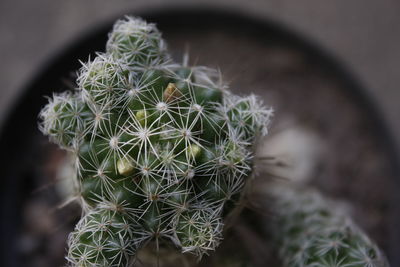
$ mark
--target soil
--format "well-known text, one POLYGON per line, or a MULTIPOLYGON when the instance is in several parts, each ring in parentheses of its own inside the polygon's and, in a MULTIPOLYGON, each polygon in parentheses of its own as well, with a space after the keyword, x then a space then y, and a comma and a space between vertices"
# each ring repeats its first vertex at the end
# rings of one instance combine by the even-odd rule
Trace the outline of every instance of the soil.
MULTIPOLYGON (((293 45, 274 38, 265 38, 261 41, 256 37, 236 33, 234 29, 223 30, 217 28, 199 31, 168 29, 163 29, 163 34, 175 59, 181 61, 182 51, 189 50, 191 64, 220 68, 224 78, 230 85, 230 90, 240 94, 254 93, 260 96, 266 104, 274 108, 275 114, 270 132, 271 137, 291 128, 300 127, 316 136, 322 145, 324 153, 319 155, 310 175, 311 183, 331 197, 346 201, 350 204, 356 222, 386 251, 390 250, 390 221, 393 211, 392 197, 395 187, 390 155, 382 144, 384 141, 374 120, 376 114, 372 114, 357 102, 351 87, 321 62, 320 58, 316 58, 293 45)), ((23 203, 22 218, 18 239, 18 256, 21 260, 22 266, 43 267, 61 266, 65 263, 66 239, 80 215, 80 208, 73 203, 62 208, 57 208, 65 201, 57 174, 58 170, 63 163, 65 153, 49 143, 45 137, 37 134, 34 147, 36 157, 32 162, 33 172, 26 178, 30 184, 26 198, 23 203)), ((70 77, 68 73, 59 79, 70 77)))

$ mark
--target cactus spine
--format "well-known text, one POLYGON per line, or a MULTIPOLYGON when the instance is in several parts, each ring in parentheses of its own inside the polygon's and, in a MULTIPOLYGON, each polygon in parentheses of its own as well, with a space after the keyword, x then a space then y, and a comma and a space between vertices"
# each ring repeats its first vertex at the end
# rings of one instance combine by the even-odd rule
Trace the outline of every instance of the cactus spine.
POLYGON ((76 155, 77 180, 80 186, 79 196, 85 213, 69 238, 68 260, 71 266, 130 266, 134 261, 137 250, 154 241, 169 240, 184 252, 193 253, 199 258, 216 248, 222 239, 223 221, 235 206, 226 203, 237 203, 245 183, 251 175, 253 146, 259 136, 265 135, 272 111, 268 109, 253 95, 242 97, 231 94, 221 82, 217 71, 203 67, 190 67, 172 62, 160 33, 155 26, 137 18, 127 17, 116 22, 107 42, 105 53, 100 53, 91 61, 84 63, 78 74, 77 89, 73 92, 55 94, 41 113, 41 129, 52 141, 76 155))
POLYGON ((329 267, 388 267, 386 259, 373 242, 345 215, 343 211, 336 203, 332 203, 323 197, 317 192, 310 189, 280 186, 273 186, 268 190, 273 197, 272 207, 276 218, 271 231, 279 247, 279 254, 284 266, 291 267, 316 267, 320 266, 329 267))

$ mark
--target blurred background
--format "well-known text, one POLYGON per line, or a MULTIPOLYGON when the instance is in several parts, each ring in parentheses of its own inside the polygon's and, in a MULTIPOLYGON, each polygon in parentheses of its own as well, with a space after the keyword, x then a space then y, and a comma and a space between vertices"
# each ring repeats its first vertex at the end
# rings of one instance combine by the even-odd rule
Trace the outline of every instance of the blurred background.
POLYGON ((176 0, 161 1, 157 0, 76 0, 60 1, 42 0, 28 1, 0 0, 0 56, 1 60, 0 75, 0 123, 4 117, 8 108, 18 96, 23 85, 33 76, 40 66, 74 39, 101 23, 124 14, 184 6, 209 6, 225 10, 239 10, 243 13, 260 18, 267 18, 282 24, 319 45, 340 60, 345 66, 362 84, 381 109, 399 143, 400 137, 400 123, 398 123, 400 92, 400 69, 398 65, 400 61, 400 2, 393 0, 356 0, 352 1, 342 0, 329 1, 309 0, 204 0, 200 1, 176 0))
MULTIPOLYGON (((57 209, 68 193, 62 178, 68 179, 71 170, 65 169, 66 155, 37 131, 38 105, 45 102, 44 96, 71 83, 71 71, 77 68, 77 58, 63 58, 57 62, 59 77, 42 77, 42 88, 30 87, 44 93, 31 99, 39 104, 19 106, 20 112, 11 113, 11 108, 22 97, 34 78, 64 51, 90 33, 99 33, 93 44, 97 50, 103 50, 106 33, 114 20, 126 14, 147 14, 156 18, 174 58, 180 60, 185 49, 189 49, 192 63, 220 68, 236 94, 251 91, 257 93, 277 111, 266 146, 271 154, 281 156, 296 168, 277 170, 281 176, 311 179, 311 183, 330 196, 349 202, 355 219, 388 254, 392 264, 400 263, 400 231, 398 227, 400 220, 398 163, 392 153, 400 149, 400 124, 398 118, 400 111, 400 67, 400 2, 387 0, 322 1, 318 0, 209 0, 196 1, 180 0, 157 1, 153 0, 70 0, 63 1, 45 0, 25 1, 0 0, 0 133, 6 130, 18 140, 15 150, 25 152, 10 154, 14 148, 11 141, 0 155, 0 160, 6 167, 2 174, 6 182, 1 191, 5 201, 1 207, 10 218, 0 221, 2 244, 8 250, 0 250, 6 260, 2 266, 60 266, 64 263, 65 241, 80 214, 78 205, 70 205, 63 209, 57 209), (15 129, 1 128, 6 118, 18 119, 11 124, 15 129), (365 94, 377 109, 372 109, 362 101, 365 94), (386 124, 389 131, 378 129, 386 124), (193 16, 185 14, 183 10, 189 10, 193 16), (67 62, 64 69, 59 62, 67 62), (14 240, 9 247, 7 240, 14 240), (26 145, 20 144, 23 137, 26 145), (20 124, 26 118, 27 124, 20 124)), ((87 56, 91 44, 80 42, 78 51, 87 56)), ((7 140, 0 140, 0 148, 7 145, 7 140)))

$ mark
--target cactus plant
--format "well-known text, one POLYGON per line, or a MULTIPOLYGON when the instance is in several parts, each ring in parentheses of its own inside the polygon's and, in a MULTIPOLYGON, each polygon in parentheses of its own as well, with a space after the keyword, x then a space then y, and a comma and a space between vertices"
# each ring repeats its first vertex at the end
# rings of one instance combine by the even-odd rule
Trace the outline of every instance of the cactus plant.
POLYGON ((291 186, 289 185, 276 185, 268 188, 269 196, 272 196, 272 200, 269 204, 273 207, 273 211, 275 218, 270 230, 276 242, 283 265, 289 267, 316 267, 320 266, 333 267, 387 267, 389 266, 384 256, 377 247, 349 218, 341 205, 325 198, 319 193, 309 188, 291 186))
POLYGON ((221 240, 225 220, 240 202, 245 185, 251 176, 253 148, 259 136, 264 136, 273 110, 268 109, 253 95, 242 97, 230 93, 221 80, 219 72, 210 68, 174 63, 168 54, 165 43, 155 25, 134 17, 127 17, 116 22, 109 36, 105 51, 83 65, 78 73, 77 90, 54 95, 40 113, 40 129, 54 142, 71 153, 76 159, 76 179, 79 189, 76 196, 82 205, 84 214, 69 238, 69 250, 67 258, 71 266, 131 266, 134 262, 137 251, 150 243, 171 242, 184 253, 192 253, 199 259, 217 247, 221 240))

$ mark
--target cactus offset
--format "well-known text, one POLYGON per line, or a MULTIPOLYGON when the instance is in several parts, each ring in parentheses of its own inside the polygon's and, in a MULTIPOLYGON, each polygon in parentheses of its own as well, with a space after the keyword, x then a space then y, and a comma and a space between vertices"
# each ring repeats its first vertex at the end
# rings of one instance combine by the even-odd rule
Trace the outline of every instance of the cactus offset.
POLYGON ((288 186, 273 186, 269 188, 270 195, 273 196, 272 206, 276 219, 271 231, 279 248, 279 254, 284 266, 291 267, 312 267, 316 266, 349 267, 387 267, 389 266, 384 256, 375 245, 346 215, 337 203, 332 203, 324 198, 317 192, 310 189, 300 188, 296 188, 288 186))
POLYGON ((77 180, 80 185, 79 195, 85 214, 70 237, 68 259, 72 266, 129 266, 134 260, 136 251, 153 241, 169 240, 184 252, 190 252, 200 258, 217 247, 222 238, 223 220, 232 210, 252 172, 252 159, 253 145, 258 137, 267 134, 267 127, 272 111, 266 108, 252 95, 245 97, 235 96, 225 89, 217 71, 203 67, 189 67, 172 62, 160 33, 155 26, 137 18, 127 17, 115 24, 108 40, 105 53, 98 53, 94 59, 84 64, 78 74, 78 89, 73 92, 54 95, 50 102, 41 112, 41 129, 54 142, 76 155, 77 180))

